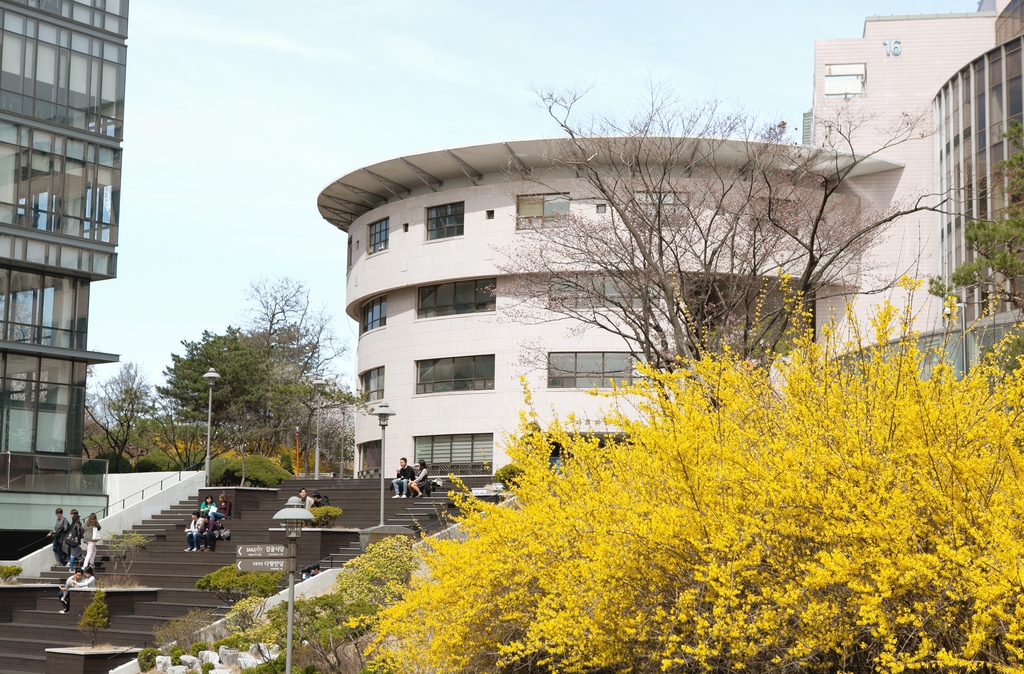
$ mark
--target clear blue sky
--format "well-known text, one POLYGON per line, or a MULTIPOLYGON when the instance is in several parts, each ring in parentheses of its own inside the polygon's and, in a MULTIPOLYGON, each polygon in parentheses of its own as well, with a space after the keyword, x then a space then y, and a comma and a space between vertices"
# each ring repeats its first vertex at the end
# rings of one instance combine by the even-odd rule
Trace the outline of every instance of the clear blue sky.
MULTIPOLYGON (((337 318, 337 333, 355 349, 356 331, 344 314, 346 236, 319 218, 314 201, 321 188, 345 172, 396 155, 508 139, 557 135, 546 113, 537 107, 533 88, 593 84, 589 105, 601 111, 628 113, 649 78, 672 83, 682 97, 717 98, 797 127, 811 102, 814 39, 861 36, 866 15, 975 11, 977 0, 869 0, 858 2, 674 1, 505 2, 305 0, 293 3, 262 0, 133 0, 130 19, 118 279, 93 286, 89 346, 140 363, 154 384, 182 341, 238 323, 247 285, 259 276, 287 276, 303 281, 337 318)), ((113 375, 116 364, 97 368, 99 379, 113 375)))

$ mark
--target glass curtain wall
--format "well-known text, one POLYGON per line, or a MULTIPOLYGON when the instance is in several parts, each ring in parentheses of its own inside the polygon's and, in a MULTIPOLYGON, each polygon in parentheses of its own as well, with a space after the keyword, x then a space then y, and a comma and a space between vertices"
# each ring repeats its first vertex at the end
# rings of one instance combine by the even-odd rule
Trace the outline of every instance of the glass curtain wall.
MULTIPOLYGON (((998 163, 1007 157, 1008 148, 1004 134, 1013 122, 1020 123, 1024 112, 1024 92, 1022 88, 1022 43, 1019 37, 1003 44, 965 67, 945 84, 934 99, 935 136, 937 160, 937 192, 950 197, 950 207, 938 215, 941 275, 948 281, 958 265, 973 261, 973 252, 964 240, 964 226, 973 219, 1000 218, 1007 205, 1008 196, 995 172, 998 163)), ((968 291, 959 298, 966 303, 966 320, 974 320, 988 299, 984 292, 968 291)))

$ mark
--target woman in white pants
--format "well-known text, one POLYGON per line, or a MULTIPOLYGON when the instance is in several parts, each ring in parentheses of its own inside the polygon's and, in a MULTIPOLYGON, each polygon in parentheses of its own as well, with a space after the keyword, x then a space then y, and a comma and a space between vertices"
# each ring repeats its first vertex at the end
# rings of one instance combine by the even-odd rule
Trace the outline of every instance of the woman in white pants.
POLYGON ((84 529, 83 540, 87 547, 87 551, 83 563, 83 568, 88 568, 92 566, 95 560, 96 554, 96 542, 99 537, 98 534, 101 528, 95 513, 91 513, 86 520, 84 529))

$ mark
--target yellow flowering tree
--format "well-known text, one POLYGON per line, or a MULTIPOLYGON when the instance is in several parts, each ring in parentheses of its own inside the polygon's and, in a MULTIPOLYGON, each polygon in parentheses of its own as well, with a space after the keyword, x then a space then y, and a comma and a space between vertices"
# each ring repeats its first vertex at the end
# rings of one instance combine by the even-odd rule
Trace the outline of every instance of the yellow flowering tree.
POLYGON ((909 669, 1024 671, 1024 609, 1020 560, 1024 542, 1022 523, 1024 372, 999 367, 994 356, 960 380, 942 363, 920 377, 925 357, 893 308, 882 308, 876 322, 878 347, 841 343, 833 336, 796 338, 792 351, 768 370, 728 357, 707 357, 671 373, 648 372, 646 378, 611 395, 635 409, 630 415, 611 413, 607 421, 622 433, 603 443, 581 431, 570 417, 540 432, 535 415, 524 414, 520 435, 509 439, 508 453, 523 470, 513 488, 517 500, 505 507, 467 500, 459 538, 432 541, 422 557, 427 570, 402 600, 379 615, 376 655, 413 672, 693 672, 745 670, 763 672, 899 672, 909 669), (563 447, 561 470, 552 471, 548 461, 553 441, 563 447))

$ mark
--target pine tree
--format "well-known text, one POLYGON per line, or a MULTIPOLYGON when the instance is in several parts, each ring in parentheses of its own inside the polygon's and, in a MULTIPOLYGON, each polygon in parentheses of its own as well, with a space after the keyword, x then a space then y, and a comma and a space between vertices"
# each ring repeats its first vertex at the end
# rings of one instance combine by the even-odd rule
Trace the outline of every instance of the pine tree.
POLYGON ((105 600, 105 593, 101 590, 96 590, 92 602, 87 606, 80 619, 78 624, 78 628, 89 635, 90 639, 90 646, 96 646, 98 632, 109 627, 109 614, 108 607, 105 600))

